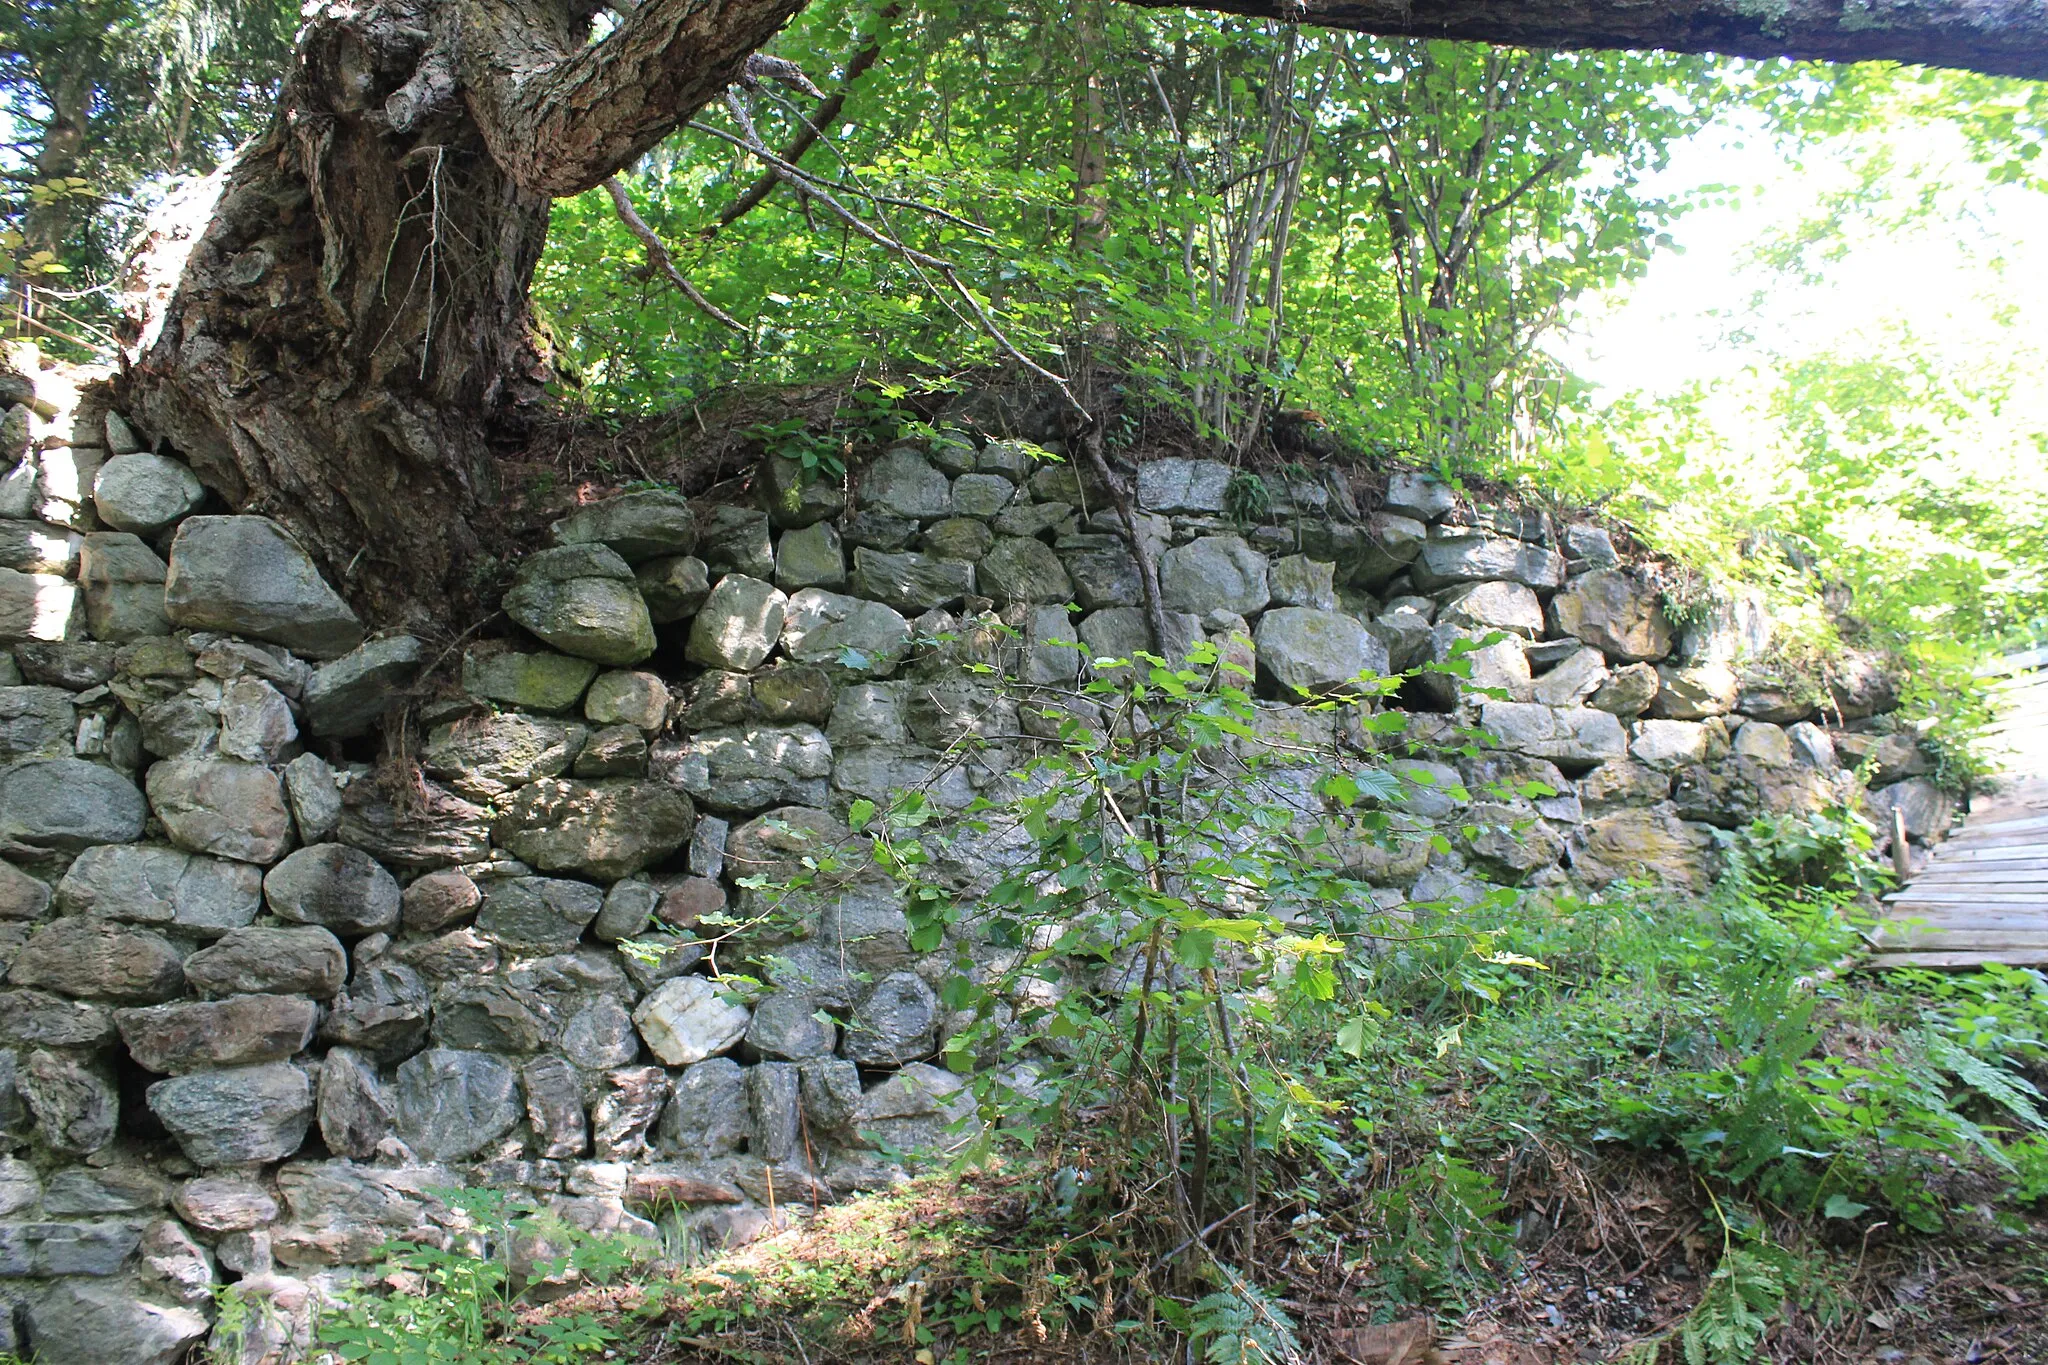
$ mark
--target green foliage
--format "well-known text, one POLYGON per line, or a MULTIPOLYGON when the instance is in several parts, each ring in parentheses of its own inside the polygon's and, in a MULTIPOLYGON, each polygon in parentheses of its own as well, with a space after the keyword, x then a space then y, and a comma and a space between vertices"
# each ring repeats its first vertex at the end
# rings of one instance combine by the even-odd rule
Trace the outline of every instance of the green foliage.
POLYGON ((1381 1289, 1396 1302, 1427 1304, 1457 1303, 1501 1272, 1512 1241, 1500 1218, 1506 1207, 1492 1178, 1458 1157, 1440 1151, 1432 1153, 1413 1167, 1391 1188, 1372 1198, 1387 1239, 1379 1259, 1381 1289))
POLYGON ((317 1338, 338 1360, 358 1365, 525 1365, 529 1361, 557 1365, 612 1354, 629 1324, 587 1310, 554 1314, 532 1312, 526 1292, 534 1284, 565 1279, 602 1284, 617 1279, 634 1264, 639 1249, 626 1239, 589 1235, 551 1214, 521 1209, 499 1191, 461 1190, 445 1196, 466 1230, 455 1248, 394 1245, 383 1279, 396 1287, 388 1294, 361 1292, 321 1315, 317 1338))

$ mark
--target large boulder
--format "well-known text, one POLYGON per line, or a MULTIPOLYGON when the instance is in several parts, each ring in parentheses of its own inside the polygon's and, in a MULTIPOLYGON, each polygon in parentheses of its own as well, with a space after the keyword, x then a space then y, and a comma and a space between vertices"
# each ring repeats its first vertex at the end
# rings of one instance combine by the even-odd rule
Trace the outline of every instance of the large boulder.
POLYGON ((1074 600, 1090 609, 1133 605, 1142 600, 1142 580, 1136 561, 1123 537, 1109 534, 1078 534, 1060 537, 1055 548, 1072 584, 1074 600))
POLYGON ((43 1283, 24 1298, 24 1317, 37 1360, 56 1362, 94 1362, 98 1365, 174 1365, 208 1334, 208 1317, 191 1307, 162 1305, 140 1295, 124 1280, 69 1277, 43 1283))
POLYGON ((1065 602, 1074 595, 1074 585, 1053 549, 1037 539, 1014 537, 1001 537, 979 561, 976 571, 979 590, 1000 604, 1032 604, 1065 602))
POLYGON ((113 456, 99 469, 93 484, 93 501, 101 520, 117 531, 152 537, 198 509, 205 499, 205 489, 195 473, 181 462, 150 453, 138 452, 113 456))
POLYGON ((0 564, 25 574, 40 574, 68 577, 76 571, 82 548, 82 538, 75 532, 61 530, 41 522, 21 520, 0 520, 0 564))
POLYGON ((522 1115, 517 1072, 511 1064, 489 1053, 436 1047, 411 1058, 398 1067, 396 1078, 396 1122, 399 1135, 416 1154, 433 1161, 457 1160, 475 1155, 510 1131, 522 1115))
POLYGON ((1659 689, 1649 708, 1649 715, 1663 719, 1698 720, 1726 714, 1734 708, 1739 692, 1738 676, 1727 664, 1705 663, 1686 665, 1658 665, 1659 689))
POLYGON ((271 641, 313 658, 332 658, 346 653, 362 641, 363 630, 354 612, 322 579, 311 558, 282 527, 267 518, 255 516, 199 516, 182 522, 172 542, 165 591, 166 610, 173 624, 189 628, 226 631, 271 641))
POLYGON ((635 567, 635 578, 653 621, 657 624, 669 624, 688 618, 700 608, 710 591, 710 573, 704 561, 694 556, 672 556, 648 561, 635 567))
POLYGON ((71 692, 61 688, 42 686, 0 687, 0 764, 32 758, 68 758, 73 754, 77 728, 77 715, 71 692))
POLYGON ((1167 551, 1160 560, 1162 604, 1169 611, 1185 611, 1199 616, 1220 610, 1248 616, 1263 610, 1270 599, 1267 557, 1235 535, 1205 536, 1167 551))
POLYGON ((76 586, 59 575, 44 573, 24 573, 0 566, 0 644, 28 641, 56 641, 79 638, 87 631, 80 594, 76 586))
POLYGON ((756 484, 757 497, 774 525, 783 529, 805 528, 829 522, 845 509, 846 496, 843 484, 821 477, 822 471, 804 466, 799 460, 772 454, 761 463, 756 484))
POLYGON ((976 566, 969 562, 935 558, 921 553, 886 553, 862 546, 856 549, 851 586, 855 595, 880 601, 905 614, 917 615, 932 609, 957 605, 976 589, 976 566))
POLYGON ((347 955, 341 943, 330 930, 317 926, 249 927, 230 931, 210 946, 192 954, 184 963, 185 980, 194 990, 217 996, 247 993, 300 994, 326 1000, 339 992, 347 976, 347 955))
POLYGON ((840 1050, 847 1059, 867 1067, 895 1067, 930 1054, 936 1048, 940 1005, 930 986, 913 972, 899 971, 882 978, 858 1005, 847 1028, 840 1050))
POLYGON ((1547 759, 1564 767, 1587 767, 1626 755, 1629 739, 1615 716, 1589 707, 1553 707, 1531 702, 1487 701, 1481 707, 1481 726, 1504 748, 1532 757, 1547 759))
POLYGON ((367 853, 337 842, 298 849, 273 868, 264 878, 265 895, 273 914, 291 923, 320 926, 344 937, 395 932, 400 923, 401 891, 395 878, 367 853))
POLYGON ((652 654, 656 644, 653 623, 632 570, 623 558, 601 544, 576 544, 538 552, 520 562, 513 588, 504 595, 503 608, 512 620, 563 653, 615 666, 636 663, 652 654))
POLYGON ((278 1062, 177 1076, 150 1086, 145 1096, 149 1107, 191 1161, 202 1167, 240 1166, 280 1160, 299 1150, 314 1117, 313 1087, 306 1072, 288 1063, 278 1062))
POLYGON ((174 1003, 115 1011, 115 1019, 132 1058, 146 1070, 166 1074, 284 1061, 303 1050, 312 1040, 319 1010, 310 999, 254 993, 213 1001, 174 1003))
POLYGON ((261 865, 273 864, 293 846, 293 827, 281 780, 273 770, 259 765, 214 758, 177 758, 153 764, 145 775, 149 801, 173 843, 192 852, 207 853, 261 865))
POLYGON ((465 654, 462 670, 462 688, 472 696, 505 705, 546 712, 566 711, 577 703, 599 671, 597 663, 556 653, 488 652, 472 651, 465 654))
POLYGON ((1623 881, 1656 881, 1668 887, 1704 891, 1712 880, 1712 832, 1681 821, 1668 805, 1619 810, 1587 820, 1576 829, 1569 846, 1573 874, 1595 888, 1623 881))
POLYGON ((1549 608, 1550 623, 1556 632, 1583 640, 1619 663, 1660 660, 1671 652, 1674 642, 1672 630, 1662 611, 1659 587, 1646 577, 1621 569, 1599 570, 1579 575, 1552 598, 1549 608))
POLYGON ((822 806, 834 760, 830 742, 814 725, 806 725, 730 727, 703 731, 689 737, 670 761, 670 778, 705 806, 720 811, 747 811, 773 805, 822 806))
POLYGON ((790 593, 809 587, 837 588, 844 585, 847 572, 845 550, 839 531, 827 520, 803 528, 785 532, 780 538, 776 549, 775 586, 790 593))
POLYGON ((1417 471, 1396 471, 1390 475, 1381 505, 1388 511, 1426 523, 1439 519, 1458 505, 1458 492, 1453 486, 1432 475, 1417 471))
POLYGON ((434 727, 420 753, 421 766, 463 796, 487 802, 529 782, 566 773, 585 744, 588 733, 584 726, 518 713, 505 713, 461 719, 434 727))
POLYGON ((1144 510, 1170 515, 1192 514, 1215 515, 1225 511, 1227 491, 1233 474, 1232 466, 1220 461, 1171 457, 1145 462, 1139 466, 1136 485, 1138 505, 1144 510))
POLYGON ((1540 590, 1557 589, 1564 581, 1565 561, 1556 551, 1521 540, 1472 532, 1432 535, 1423 544, 1409 571, 1418 587, 1428 591, 1468 582, 1503 579, 1540 590))
POLYGON ((85 536, 80 553, 79 582, 86 622, 95 640, 126 643, 140 638, 169 635, 171 628, 164 596, 168 565, 137 535, 104 532, 85 536))
POLYGON ((1468 584, 1445 592, 1435 620, 1511 632, 1532 639, 1540 638, 1544 630, 1544 611, 1534 591, 1523 584, 1501 580, 1489 580, 1468 584))
POLYGON ((646 781, 625 779, 591 782, 545 778, 521 788, 506 799, 492 833, 498 842, 523 860, 544 872, 567 872, 609 882, 626 877, 670 856, 688 840, 696 816, 689 799, 665 786, 646 781))
POLYGON ((476 927, 510 947, 527 952, 557 953, 571 950, 603 906, 604 894, 597 887, 581 881, 539 877, 516 877, 489 881, 484 889, 476 927))
POLYGON ((697 613, 689 635, 685 656, 692 662, 708 667, 746 673, 759 666, 773 649, 783 632, 788 596, 771 584, 743 574, 727 574, 719 580, 697 613))
POLYGON ((892 674, 908 647, 912 632, 909 622, 889 605, 808 587, 789 598, 783 626, 782 647, 793 661, 879 676, 892 674))
POLYGON ((605 544, 629 564, 636 565, 656 558, 687 555, 697 546, 696 517, 683 495, 667 490, 644 490, 619 495, 584 506, 552 526, 557 545, 605 544))
POLYGON ((7 973, 9 984, 22 987, 39 987, 70 996, 127 1003, 156 1003, 180 994, 185 982, 178 953, 166 939, 153 932, 95 918, 68 915, 44 925, 17 951, 7 973))
POLYGON ((1306 607, 1280 607, 1263 613, 1255 634, 1257 670, 1286 696, 1299 692, 1321 693, 1346 687, 1363 673, 1378 676, 1388 673, 1391 664, 1385 645, 1354 618, 1342 613, 1306 607))
POLYGON ((877 457, 861 475, 858 494, 863 507, 901 518, 923 521, 937 520, 952 515, 953 509, 950 480, 920 453, 906 446, 896 446, 877 457))
POLYGON ((376 639, 316 670, 302 691, 308 725, 313 735, 336 738, 355 738, 369 733, 395 699, 412 682, 424 660, 424 648, 419 640, 407 634, 376 639))
POLYGON ((731 1049, 745 1036, 751 1017, 747 1008, 728 998, 723 987, 703 976, 683 976, 659 985, 634 1011, 632 1016, 643 1040, 656 1057, 669 1066, 690 1066, 731 1049))
POLYGON ((63 913, 171 926, 186 933, 210 937, 251 924, 262 908, 262 873, 243 862, 199 856, 176 848, 152 845, 102 845, 85 850, 70 866, 56 889, 56 904, 63 913))

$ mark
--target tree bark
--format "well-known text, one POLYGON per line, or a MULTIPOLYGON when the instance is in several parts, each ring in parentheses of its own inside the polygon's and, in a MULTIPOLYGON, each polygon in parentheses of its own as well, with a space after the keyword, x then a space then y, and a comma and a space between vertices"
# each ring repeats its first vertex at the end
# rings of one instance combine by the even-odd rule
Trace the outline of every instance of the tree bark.
MULTIPOLYGON (((2048 8, 2032 0, 1201 0, 1198 8, 1382 35, 1469 40, 1524 47, 1579 49, 1649 49, 1840 62, 1884 60, 1973 70, 1989 74, 2048 80, 2048 8)), ((1126 0, 1150 8, 1188 8, 1181 0, 1126 0)))
POLYGON ((138 309, 123 399, 148 432, 175 447, 232 506, 284 522, 371 621, 421 625, 465 608, 480 586, 478 520, 492 493, 491 448, 541 402, 545 368, 529 342, 528 292, 554 198, 588 188, 629 162, 738 76, 748 56, 800 7, 801 0, 646 0, 602 42, 589 43, 588 8, 567 0, 389 0, 373 6, 324 5, 307 23, 270 128, 201 192, 166 207, 130 269, 138 309))

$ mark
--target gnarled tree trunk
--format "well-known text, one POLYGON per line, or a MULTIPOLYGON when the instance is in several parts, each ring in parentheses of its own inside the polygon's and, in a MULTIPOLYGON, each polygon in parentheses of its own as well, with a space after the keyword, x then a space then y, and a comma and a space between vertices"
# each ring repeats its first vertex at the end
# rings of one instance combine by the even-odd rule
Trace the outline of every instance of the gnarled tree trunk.
POLYGON ((490 446, 541 398, 542 364, 529 345, 528 288, 544 242, 551 199, 590 187, 638 155, 739 74, 747 57, 799 8, 801 0, 646 0, 602 43, 589 42, 588 8, 555 0, 390 0, 373 6, 326 5, 308 21, 270 129, 205 188, 168 207, 133 268, 141 311, 123 399, 149 432, 173 444, 230 504, 286 523, 370 618, 384 623, 433 614, 468 588, 477 511, 490 492, 490 446))

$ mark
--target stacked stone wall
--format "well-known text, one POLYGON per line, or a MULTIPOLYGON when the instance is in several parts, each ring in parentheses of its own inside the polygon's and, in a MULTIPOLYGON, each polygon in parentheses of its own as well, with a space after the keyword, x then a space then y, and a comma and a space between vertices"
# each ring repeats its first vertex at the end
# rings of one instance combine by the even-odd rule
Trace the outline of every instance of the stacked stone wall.
MULTIPOLYGON (((243 1342, 243 1360, 277 1359, 311 1299, 360 1275, 392 1236, 449 1243, 465 1230, 436 1192, 467 1185, 518 1187, 583 1227, 650 1232, 653 1210, 682 1208, 702 1236, 740 1240, 785 1212, 903 1178, 879 1152, 943 1146, 964 1099, 935 1060, 949 1024, 936 994, 951 954, 912 951, 900 891, 861 865, 846 808, 917 787, 948 811, 1003 797, 1051 722, 971 666, 990 664, 1089 719, 1079 688, 1099 661, 1152 647, 1137 564, 1103 493, 1039 447, 953 435, 877 453, 845 492, 772 460, 755 479, 758 505, 695 505, 670 492, 625 493, 572 511, 520 565, 502 606, 514 629, 439 671, 422 641, 366 629, 281 526, 214 507, 193 473, 63 371, 0 381, 0 1143, 0 1345, 36 1350, 46 1365, 169 1362, 207 1332, 215 1286, 235 1280, 287 1325, 243 1342), (761 910, 764 891, 827 846, 841 861, 807 896, 807 933, 779 945, 751 999, 713 984, 751 948, 713 927, 761 910), (413 728, 420 781, 393 789, 372 766, 398 714, 413 728)), ((1844 659, 1827 691, 1792 685, 1769 670, 1769 620, 1738 597, 1675 629, 1654 571, 1621 561, 1606 531, 1524 508, 1479 505, 1432 478, 1268 477, 1263 520, 1232 521, 1229 466, 1164 458, 1136 471, 1137 510, 1159 565, 1172 654, 1206 638, 1252 669, 1275 726, 1311 725, 1299 695, 1471 651, 1471 678, 1425 674, 1401 693, 1422 739, 1449 719, 1480 724, 1500 745, 1476 758, 1417 750, 1409 822, 1455 832, 1450 849, 1357 842, 1348 868, 1381 905, 1475 897, 1487 884, 1604 886, 1643 877, 1699 888, 1713 876, 1717 836, 1761 814, 1810 810, 1854 796, 1859 763, 1924 840, 1948 820, 1918 745, 1889 724, 1890 684, 1868 660, 1844 659)), ((967 898, 1017 847, 997 837, 951 845, 939 865, 967 898)))

